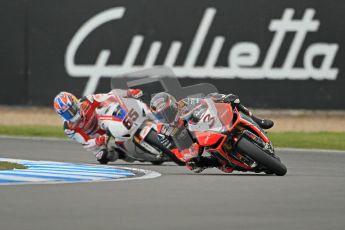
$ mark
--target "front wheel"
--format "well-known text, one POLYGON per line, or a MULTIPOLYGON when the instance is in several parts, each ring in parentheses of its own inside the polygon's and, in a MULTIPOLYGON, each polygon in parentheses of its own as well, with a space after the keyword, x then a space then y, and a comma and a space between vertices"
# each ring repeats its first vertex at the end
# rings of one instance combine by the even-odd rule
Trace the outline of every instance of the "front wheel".
POLYGON ((238 141, 237 146, 237 148, 239 152, 248 156, 255 161, 260 164, 264 166, 268 169, 268 171, 272 172, 279 176, 283 176, 287 173, 287 169, 285 165, 280 162, 279 160, 268 154, 255 144, 251 142, 247 139, 243 137, 238 141))
POLYGON ((177 158, 174 153, 172 153, 169 149, 162 145, 158 139, 158 136, 156 131, 152 129, 151 130, 147 135, 145 138, 145 141, 154 147, 159 149, 161 151, 168 157, 178 165, 182 166, 186 164, 185 163, 177 158))

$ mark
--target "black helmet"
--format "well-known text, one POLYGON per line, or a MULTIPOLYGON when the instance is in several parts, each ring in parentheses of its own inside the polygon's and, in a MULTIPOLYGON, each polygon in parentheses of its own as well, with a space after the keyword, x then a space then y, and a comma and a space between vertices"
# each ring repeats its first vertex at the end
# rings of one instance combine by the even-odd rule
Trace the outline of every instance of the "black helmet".
POLYGON ((162 93, 155 94, 151 100, 150 104, 150 108, 151 110, 158 120, 165 123, 172 123, 175 119, 178 111, 176 99, 171 95, 165 92, 160 92, 162 93))

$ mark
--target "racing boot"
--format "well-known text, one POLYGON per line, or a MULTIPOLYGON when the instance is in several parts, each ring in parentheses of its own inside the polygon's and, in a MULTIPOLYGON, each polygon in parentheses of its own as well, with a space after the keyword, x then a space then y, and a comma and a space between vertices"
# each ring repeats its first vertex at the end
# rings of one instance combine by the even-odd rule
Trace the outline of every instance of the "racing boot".
POLYGON ((107 149, 102 149, 95 154, 97 161, 101 164, 107 164, 114 156, 115 158, 115 156, 114 152, 108 152, 107 149))
POLYGON ((265 129, 269 129, 273 127, 274 123, 272 120, 266 119, 261 119, 253 115, 251 117, 261 128, 265 129))
POLYGON ((136 160, 128 156, 120 150, 118 149, 112 148, 108 150, 106 149, 104 149, 100 150, 96 155, 97 161, 101 164, 106 164, 109 162, 113 162, 119 159, 123 160, 127 162, 133 162, 136 160))
POLYGON ((242 112, 251 117, 255 123, 256 122, 262 129, 269 129, 273 127, 274 123, 272 120, 266 119, 261 119, 253 115, 253 113, 251 113, 249 109, 242 105, 243 104, 238 103, 236 106, 237 109, 242 112))
POLYGON ((265 129, 270 129, 272 126, 273 128, 274 123, 272 120, 266 119, 261 119, 253 115, 250 111, 250 110, 240 103, 240 100, 238 96, 233 94, 229 94, 225 96, 224 95, 223 101, 227 103, 229 103, 234 107, 235 107, 240 111, 249 116, 262 128, 265 129))

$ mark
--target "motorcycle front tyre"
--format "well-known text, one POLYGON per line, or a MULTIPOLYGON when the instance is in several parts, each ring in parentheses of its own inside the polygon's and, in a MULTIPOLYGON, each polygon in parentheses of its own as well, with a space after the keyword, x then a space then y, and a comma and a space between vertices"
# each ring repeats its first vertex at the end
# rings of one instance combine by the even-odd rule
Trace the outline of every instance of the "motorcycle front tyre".
POLYGON ((279 176, 283 176, 287 173, 287 169, 285 165, 280 162, 279 160, 268 154, 264 151, 258 146, 247 139, 243 137, 238 141, 237 145, 237 149, 239 152, 248 156, 255 161, 260 164, 265 166, 268 169, 275 174, 279 176))
POLYGON ((186 164, 185 163, 177 158, 174 153, 173 153, 167 148, 161 144, 158 138, 157 132, 155 130, 151 129, 151 130, 147 135, 145 138, 145 141, 151 145, 157 148, 161 151, 174 162, 178 165, 182 166, 186 164))

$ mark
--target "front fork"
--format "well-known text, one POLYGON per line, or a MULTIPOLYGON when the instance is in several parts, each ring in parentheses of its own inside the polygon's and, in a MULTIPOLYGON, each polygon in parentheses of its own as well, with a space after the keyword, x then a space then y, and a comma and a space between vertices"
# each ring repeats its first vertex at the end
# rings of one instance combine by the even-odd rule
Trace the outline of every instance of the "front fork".
POLYGON ((264 150, 271 149, 266 146, 270 146, 270 143, 266 143, 259 137, 253 133, 247 130, 238 130, 238 133, 228 134, 225 140, 215 149, 210 151, 212 155, 222 161, 226 160, 229 166, 239 171, 255 171, 257 164, 255 161, 245 155, 238 152, 237 149, 237 143, 241 138, 245 138, 255 143, 264 150))
POLYGON ((246 162, 246 164, 251 164, 252 168, 252 171, 259 172, 264 171, 260 165, 252 159, 244 154, 238 153, 237 150, 237 146, 236 148, 237 143, 240 139, 245 138, 254 143, 264 151, 268 154, 277 159, 280 161, 280 160, 275 154, 273 146, 271 142, 270 141, 266 142, 261 139, 258 135, 248 130, 244 129, 237 137, 233 137, 233 146, 232 157, 234 157, 238 159, 241 159, 242 162, 246 162))

